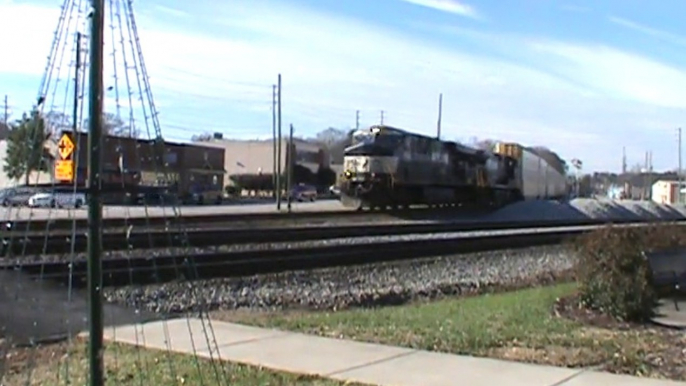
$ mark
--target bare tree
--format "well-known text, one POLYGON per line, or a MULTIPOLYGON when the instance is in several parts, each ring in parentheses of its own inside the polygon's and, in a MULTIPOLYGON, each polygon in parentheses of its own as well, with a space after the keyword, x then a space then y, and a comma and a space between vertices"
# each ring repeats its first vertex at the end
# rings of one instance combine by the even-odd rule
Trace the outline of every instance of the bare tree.
POLYGON ((346 139, 347 135, 347 131, 331 127, 316 134, 316 141, 329 148, 336 143, 346 139))
POLYGON ((492 139, 479 139, 476 137, 471 137, 469 141, 469 145, 477 149, 482 150, 487 150, 492 151, 497 141, 492 139))
POLYGON ((640 163, 636 163, 629 169, 630 173, 639 174, 641 174, 642 173, 644 169, 644 165, 643 165, 640 163))
POLYGON ((72 130, 73 124, 72 117, 69 115, 61 112, 55 111, 50 111, 44 114, 44 118, 46 126, 46 131, 51 134, 55 134, 67 130, 72 130))
POLYGON ((329 153, 331 158, 331 162, 335 164, 343 164, 344 149, 351 144, 351 135, 352 131, 339 129, 332 127, 330 127, 318 133, 317 133, 314 140, 326 149, 329 153))
MULTIPOLYGON (((131 126, 115 114, 109 113, 103 113, 103 130, 107 135, 119 137, 124 137, 137 138, 140 136, 140 132, 135 126, 131 126)), ((86 132, 88 131, 89 123, 88 119, 86 119, 81 131, 86 132)))

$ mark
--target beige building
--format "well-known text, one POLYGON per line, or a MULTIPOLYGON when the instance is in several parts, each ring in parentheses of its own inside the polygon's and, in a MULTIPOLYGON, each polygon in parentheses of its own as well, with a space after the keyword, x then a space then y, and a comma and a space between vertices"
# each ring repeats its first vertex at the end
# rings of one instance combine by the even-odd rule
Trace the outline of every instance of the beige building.
MULTIPOLYGON (((274 174, 274 144, 272 140, 242 140, 224 139, 218 136, 211 140, 202 144, 225 149, 225 168, 226 172, 225 187, 231 184, 230 175, 252 175, 257 174, 270 175, 274 174)), ((294 164, 308 169, 311 173, 316 174, 321 167, 330 166, 330 157, 322 147, 316 144, 299 139, 295 139, 289 153, 288 140, 281 140, 281 167, 285 174, 290 153, 294 154, 293 160, 294 164)))
MULTIPOLYGON (((676 204, 679 200, 679 185, 678 181, 670 180, 658 180, 652 185, 651 192, 651 197, 654 202, 662 204, 676 204)), ((686 196, 683 192, 681 196, 686 196)), ((682 197, 682 203, 684 200, 682 197)), ((682 182, 682 186, 684 185, 682 182)))

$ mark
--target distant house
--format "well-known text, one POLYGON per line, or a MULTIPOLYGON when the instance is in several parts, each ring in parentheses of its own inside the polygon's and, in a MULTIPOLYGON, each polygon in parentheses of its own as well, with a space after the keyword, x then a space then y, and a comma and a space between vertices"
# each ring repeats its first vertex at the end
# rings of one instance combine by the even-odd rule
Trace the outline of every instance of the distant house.
MULTIPOLYGON (((679 181, 673 180, 657 180, 652 186, 651 193, 651 197, 654 202, 662 204, 676 204, 683 201, 680 196, 679 181)), ((681 186, 683 189, 684 184, 682 181, 681 186)))

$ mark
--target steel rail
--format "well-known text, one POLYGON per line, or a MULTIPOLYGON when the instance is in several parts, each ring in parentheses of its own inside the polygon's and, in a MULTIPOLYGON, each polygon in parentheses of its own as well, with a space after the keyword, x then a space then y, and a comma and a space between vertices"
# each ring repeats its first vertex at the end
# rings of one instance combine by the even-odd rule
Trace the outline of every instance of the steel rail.
MULTIPOLYGON (((475 221, 420 223, 378 224, 355 225, 351 224, 332 226, 266 227, 259 229, 239 229, 233 228, 197 229, 182 231, 165 231, 134 228, 129 232, 107 233, 102 236, 103 250, 116 251, 161 248, 204 247, 245 244, 297 242, 346 238, 441 233, 543 228, 600 225, 609 222, 596 220, 562 221, 493 221, 489 222, 475 221)), ((0 249, 0 257, 16 257, 46 254, 62 254, 74 252, 81 253, 86 250, 88 238, 84 232, 79 234, 37 235, 3 237, 0 249)), ((636 221, 614 221, 615 224, 641 224, 636 221)))
MULTIPOLYGON (((218 214, 214 213, 189 215, 184 213, 180 220, 172 216, 126 217, 106 217, 103 221, 103 228, 151 227, 172 229, 194 225, 241 223, 252 224, 271 222, 293 222, 338 220, 340 219, 361 220, 386 217, 390 218, 412 220, 420 220, 435 217, 446 217, 458 214, 481 214, 488 213, 490 209, 477 209, 470 207, 450 207, 446 208, 419 208, 401 209, 389 211, 361 211, 347 210, 325 211, 273 212, 263 213, 228 213, 218 214)), ((53 219, 5 220, 0 232, 40 232, 62 230, 70 231, 74 229, 80 230, 87 228, 87 219, 83 218, 51 218, 53 219)))
MULTIPOLYGON (((108 259, 103 261, 104 285, 113 286, 167 282, 171 280, 182 280, 219 277, 240 276, 289 270, 369 263, 475 252, 558 244, 596 228, 591 226, 580 229, 555 229, 533 230, 502 234, 454 236, 448 238, 394 241, 386 241, 375 243, 324 246, 281 249, 201 253, 192 255, 182 253, 149 258, 140 257, 108 259)), ((31 274, 39 274, 44 278, 66 279, 71 271, 75 283, 85 279, 86 260, 81 259, 72 262, 52 262, 28 264, 15 268, 31 274)))

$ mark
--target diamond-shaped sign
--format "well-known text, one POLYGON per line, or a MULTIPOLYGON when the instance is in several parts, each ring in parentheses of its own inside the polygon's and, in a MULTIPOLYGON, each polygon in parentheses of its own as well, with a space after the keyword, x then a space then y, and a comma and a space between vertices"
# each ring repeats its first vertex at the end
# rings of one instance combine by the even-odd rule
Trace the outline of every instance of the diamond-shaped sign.
POLYGON ((67 159, 73 152, 75 146, 70 138, 67 134, 63 134, 63 135, 58 143, 58 150, 60 155, 62 159, 67 159))

